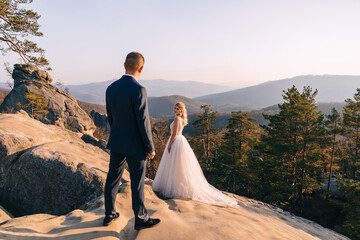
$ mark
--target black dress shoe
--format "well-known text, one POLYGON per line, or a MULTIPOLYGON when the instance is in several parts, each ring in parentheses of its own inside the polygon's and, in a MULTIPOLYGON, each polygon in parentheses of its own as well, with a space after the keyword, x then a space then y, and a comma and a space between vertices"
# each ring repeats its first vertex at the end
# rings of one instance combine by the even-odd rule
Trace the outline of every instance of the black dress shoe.
POLYGON ((114 216, 105 216, 104 221, 103 219, 103 224, 104 226, 108 226, 114 221, 119 218, 120 214, 117 212, 116 213, 114 216))
POLYGON ((160 219, 155 219, 155 218, 153 219, 149 218, 147 222, 141 223, 136 224, 135 222, 135 230, 139 230, 147 228, 150 228, 156 225, 160 222, 160 219))

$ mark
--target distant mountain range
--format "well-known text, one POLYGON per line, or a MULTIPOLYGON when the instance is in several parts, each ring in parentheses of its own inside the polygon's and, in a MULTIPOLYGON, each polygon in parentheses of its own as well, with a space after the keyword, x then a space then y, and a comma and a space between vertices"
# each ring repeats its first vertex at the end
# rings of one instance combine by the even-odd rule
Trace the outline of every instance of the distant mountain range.
MULTIPOLYGON (((283 102, 282 96, 283 91, 295 85, 301 92, 304 86, 311 86, 313 90, 318 89, 319 92, 316 98, 316 102, 342 102, 347 98, 352 98, 357 88, 360 87, 360 76, 332 75, 307 75, 292 78, 274 81, 269 81, 258 85, 234 90, 226 86, 194 82, 159 80, 140 80, 140 83, 147 88, 148 96, 152 97, 175 96, 184 96, 188 98, 192 98, 203 103, 211 104, 214 109, 220 112, 230 112, 236 110, 252 110, 259 109, 283 102), (200 93, 204 93, 202 97, 200 93)), ((80 85, 69 85, 70 93, 76 98, 83 101, 100 104, 105 104, 104 97, 106 87, 115 80, 110 81, 80 85)), ((156 115, 161 114, 160 110, 156 110, 156 115)), ((200 105, 197 101, 193 105, 200 105)), ((186 100, 190 104, 189 99, 186 100)))
MULTIPOLYGON (((161 97, 149 97, 148 101, 149 107, 149 113, 151 117, 158 118, 170 118, 174 116, 173 110, 174 104, 180 101, 185 103, 187 110, 189 115, 198 113, 202 112, 201 111, 200 105, 206 104, 195 100, 177 95, 161 97)), ((89 114, 93 110, 102 114, 106 114, 106 110, 105 105, 102 105, 85 102, 78 100, 78 104, 89 114)), ((1 95, 1 88, 0 90, 0 97, 1 95)))
MULTIPOLYGON (((316 102, 327 103, 343 103, 345 99, 352 98, 357 88, 360 88, 360 76, 332 75, 307 75, 281 80, 271 81, 258 85, 220 93, 201 96, 194 99, 183 95, 178 92, 186 92, 190 95, 202 92, 210 92, 215 90, 220 91, 229 88, 224 86, 194 82, 171 81, 161 80, 146 80, 139 82, 146 87, 148 92, 150 114, 156 118, 172 116, 173 106, 177 101, 183 101, 188 107, 189 114, 201 112, 200 106, 204 104, 211 104, 213 109, 225 113, 238 110, 249 111, 262 109, 283 102, 282 94, 284 89, 285 91, 295 85, 301 92, 304 86, 311 86, 313 90, 318 89, 319 92, 316 98, 316 102), (153 97, 157 95, 165 95, 160 97, 153 97)), ((104 105, 104 94, 106 88, 112 81, 80 85, 69 85, 71 95, 82 101, 104 105)), ((3 83, 0 87, 6 87, 6 83, 3 83)))
MULTIPOLYGON (((188 81, 177 81, 163 80, 139 80, 140 84, 146 88, 149 97, 155 97, 177 95, 185 96, 189 98, 192 98, 200 96, 233 90, 231 87, 213 84, 209 84, 200 82, 188 81)), ((109 80, 111 81, 100 82, 78 85, 66 85, 70 90, 70 94, 76 98, 83 101, 100 104, 105 104, 105 93, 106 89, 114 80, 109 80)))
MULTIPOLYGON (((149 97, 148 100, 149 108, 149 112, 152 117, 159 118, 167 118, 173 116, 173 108, 175 104, 180 101, 184 102, 187 108, 187 111, 189 115, 202 112, 201 111, 200 105, 206 104, 199 101, 189 98, 182 96, 176 95, 171 96, 161 97, 149 97)), ((106 114, 106 109, 105 105, 91 103, 79 100, 77 100, 79 105, 90 115, 90 112, 93 110, 101 114, 106 114)), ((10 89, 0 88, 0 105, 6 96, 11 90, 10 89)))
MULTIPOLYGON (((197 118, 197 114, 202 112, 200 108, 204 103, 188 98, 177 95, 172 96, 162 97, 149 97, 149 109, 150 115, 156 119, 160 119, 161 118, 166 119, 170 122, 173 118, 173 107, 176 102, 181 101, 185 103, 188 111, 189 123, 184 130, 183 133, 188 136, 194 136, 196 132, 195 128, 192 124, 197 118)), ((262 112, 271 115, 276 114, 279 110, 277 105, 273 105, 262 109, 249 111, 249 116, 256 118, 258 124, 265 125, 269 122, 263 118, 262 112)), ((335 107, 337 111, 341 113, 342 109, 345 105, 345 102, 334 102, 332 103, 318 103, 319 110, 320 110, 325 114, 330 114, 332 108, 335 107)), ((93 109, 101 114, 106 114, 106 109, 104 105, 100 105, 81 101, 78 100, 80 107, 84 109, 89 115, 93 109)), ((228 124, 228 120, 232 113, 219 113, 215 125, 216 128, 224 128, 228 124)), ((5 96, 11 91, 8 89, 4 89, 0 88, 0 105, 5 96)))
POLYGON ((205 103, 189 98, 183 96, 177 95, 172 95, 174 96, 156 97, 150 97, 149 100, 149 111, 150 115, 156 118, 160 118, 172 116, 174 115, 173 110, 174 105, 179 101, 183 102, 186 106, 187 111, 189 115, 192 114, 201 112, 201 105, 204 105, 205 103))
MULTIPOLYGON (((278 105, 273 105, 259 110, 245 111, 249 113, 249 116, 253 117, 258 120, 254 123, 262 125, 267 125, 268 121, 264 119, 262 113, 265 113, 269 115, 273 115, 277 113, 278 113, 279 110, 278 105)), ((342 113, 342 110, 345 105, 345 102, 333 102, 331 103, 317 103, 318 109, 319 110, 323 112, 325 114, 330 114, 333 107, 340 113, 342 113)), ((228 124, 228 120, 231 116, 231 113, 221 113, 221 111, 218 115, 217 119, 214 124, 215 127, 219 129, 223 128, 228 124)), ((193 136, 197 133, 195 128, 191 123, 198 119, 197 114, 191 114, 193 115, 189 115, 189 124, 184 129, 183 134, 189 136, 193 136)))
POLYGON ((357 88, 360 88, 360 76, 332 75, 309 75, 305 76, 300 76, 288 79, 267 82, 258 85, 220 93, 203 96, 195 98, 195 99, 212 105, 213 108, 221 112, 229 112, 235 110, 247 110, 260 109, 275 104, 281 103, 283 100, 282 95, 284 90, 286 90, 294 85, 300 90, 301 92, 304 86, 310 86, 313 90, 318 89, 318 94, 316 98, 316 102, 344 102, 345 99, 352 98, 357 88))

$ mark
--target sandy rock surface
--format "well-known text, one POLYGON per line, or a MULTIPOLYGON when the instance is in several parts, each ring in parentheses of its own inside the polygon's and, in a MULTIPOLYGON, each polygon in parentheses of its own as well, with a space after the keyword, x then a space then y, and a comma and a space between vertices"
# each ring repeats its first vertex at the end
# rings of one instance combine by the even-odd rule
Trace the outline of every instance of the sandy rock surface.
POLYGON ((48 125, 41 123, 41 122, 29 117, 24 111, 20 111, 15 114, 0 114, 0 159, 12 154, 43 143, 63 140, 84 142, 80 139, 80 134, 75 133, 71 131, 52 125, 48 125))
POLYGON ((112 225, 106 227, 102 226, 104 212, 103 197, 94 200, 82 208, 73 211, 66 215, 58 216, 43 214, 38 214, 12 219, 0 226, 0 239, 20 240, 53 238, 51 239, 123 239, 140 239, 144 240, 163 239, 179 240, 188 239, 202 239, 206 240, 217 239, 247 239, 272 240, 276 239, 293 240, 316 240, 320 239, 335 240, 349 239, 311 221, 303 219, 256 201, 241 197, 237 197, 239 201, 239 208, 222 207, 214 206, 195 201, 174 199, 164 200, 158 198, 153 192, 150 185, 146 186, 145 194, 148 211, 152 217, 161 219, 161 223, 156 227, 139 231, 134 230, 134 217, 131 208, 131 193, 128 183, 123 183, 117 198, 116 206, 121 215, 119 220, 115 221, 112 225))

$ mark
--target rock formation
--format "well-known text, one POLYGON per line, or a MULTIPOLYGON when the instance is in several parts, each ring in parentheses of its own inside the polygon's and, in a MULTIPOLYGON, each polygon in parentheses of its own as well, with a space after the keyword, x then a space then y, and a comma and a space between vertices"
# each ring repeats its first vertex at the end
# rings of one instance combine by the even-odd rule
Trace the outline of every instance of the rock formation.
POLYGON ((14 80, 14 87, 15 87, 26 82, 26 81, 39 80, 45 82, 49 85, 52 81, 52 79, 50 75, 45 71, 38 69, 36 66, 28 64, 15 64, 12 76, 14 80))
POLYGON ((0 114, 0 204, 16 216, 38 213, 65 214, 102 194, 108 166, 109 155, 100 149, 84 142, 80 137, 81 135, 54 125, 46 125, 28 116, 23 110, 15 114, 0 114))
POLYGON ((257 201, 233 195, 239 202, 239 208, 221 207, 209 205, 204 203, 190 200, 171 199, 163 200, 157 197, 151 189, 151 180, 145 186, 145 204, 152 218, 161 218, 161 223, 156 227, 140 231, 134 231, 134 217, 131 207, 131 191, 128 183, 122 183, 117 199, 116 206, 121 218, 108 227, 101 226, 104 215, 104 201, 102 196, 65 215, 57 216, 46 214, 38 214, 10 219, 4 224, 0 225, 0 239, 44 239, 48 238, 61 239, 114 239, 131 240, 135 239, 144 240, 150 239, 163 240, 179 240, 200 239, 213 240, 218 239, 237 240, 241 239, 248 240, 287 240, 291 239, 298 240, 349 240, 349 239, 331 230, 322 227, 314 222, 304 219, 257 201))
POLYGON ((102 128, 106 131, 110 131, 110 128, 107 117, 105 114, 101 114, 93 110, 92 110, 90 114, 91 118, 93 119, 94 123, 97 127, 101 127, 102 128))
POLYGON ((145 191, 145 204, 151 217, 159 218, 163 221, 155 228, 139 231, 134 231, 134 217, 131 205, 131 192, 128 172, 125 171, 124 178, 117 197, 116 206, 120 214, 120 219, 107 227, 102 226, 104 214, 104 199, 101 192, 108 167, 109 155, 100 149, 84 143, 78 134, 56 126, 46 125, 27 116, 23 111, 17 114, 0 114, 0 205, 11 213, 15 210, 31 215, 12 218, 1 213, 0 217, 5 216, 5 222, 0 222, 0 239, 18 240, 33 239, 168 239, 176 240, 199 239, 232 239, 287 240, 291 239, 312 240, 326 239, 331 240, 348 240, 348 238, 308 220, 293 215, 278 208, 257 201, 227 193, 238 200, 238 208, 215 206, 192 200, 170 199, 162 200, 151 189, 152 180, 146 180, 145 191), (5 206, 1 201, 7 199, 5 206))
POLYGON ((104 151, 110 154, 110 150, 106 148, 108 143, 107 141, 102 139, 98 139, 93 136, 87 134, 83 134, 81 138, 85 143, 93 144, 91 145, 98 147, 104 151))
MULTIPOLYGON (((14 80, 14 87, 10 93, 6 97, 0 107, 0 112, 15 112, 19 110, 15 107, 18 102, 23 106, 29 102, 24 97, 27 92, 36 91, 44 96, 48 103, 47 109, 49 113, 39 118, 40 121, 47 124, 54 124, 71 129, 73 131, 91 134, 95 131, 95 126, 92 120, 79 106, 75 98, 50 84, 52 80, 51 76, 46 71, 40 70, 36 67, 28 64, 15 64, 12 76, 14 80)), ((29 108, 24 110, 30 113, 29 108)))

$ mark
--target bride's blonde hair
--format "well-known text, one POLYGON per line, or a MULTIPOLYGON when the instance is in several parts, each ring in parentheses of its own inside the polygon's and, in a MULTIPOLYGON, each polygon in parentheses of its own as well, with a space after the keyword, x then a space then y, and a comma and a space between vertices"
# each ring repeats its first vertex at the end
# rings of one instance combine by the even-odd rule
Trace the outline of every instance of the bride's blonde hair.
POLYGON ((179 108, 181 113, 180 112, 180 116, 183 120, 183 124, 184 126, 188 124, 187 112, 185 104, 182 102, 178 102, 174 105, 177 106, 179 108))

